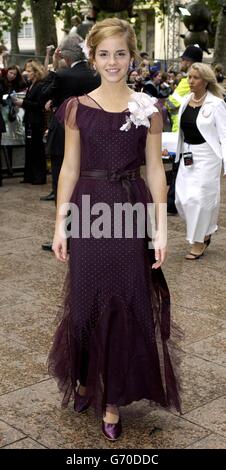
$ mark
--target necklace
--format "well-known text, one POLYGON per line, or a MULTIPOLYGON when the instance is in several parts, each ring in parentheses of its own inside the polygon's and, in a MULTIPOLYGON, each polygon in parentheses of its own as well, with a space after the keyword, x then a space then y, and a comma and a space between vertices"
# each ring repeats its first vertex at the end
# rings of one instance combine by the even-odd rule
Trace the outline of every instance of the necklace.
POLYGON ((199 103, 206 97, 207 93, 206 91, 205 93, 200 99, 196 99, 194 98, 194 94, 193 92, 192 101, 194 101, 195 103, 199 103))

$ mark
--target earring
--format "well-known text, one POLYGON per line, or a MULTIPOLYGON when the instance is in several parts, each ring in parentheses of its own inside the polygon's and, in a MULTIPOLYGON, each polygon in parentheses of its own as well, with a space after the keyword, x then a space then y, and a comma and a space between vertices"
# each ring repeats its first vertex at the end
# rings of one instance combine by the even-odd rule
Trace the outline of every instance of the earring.
POLYGON ((96 70, 96 66, 97 65, 93 64, 93 69, 96 70))

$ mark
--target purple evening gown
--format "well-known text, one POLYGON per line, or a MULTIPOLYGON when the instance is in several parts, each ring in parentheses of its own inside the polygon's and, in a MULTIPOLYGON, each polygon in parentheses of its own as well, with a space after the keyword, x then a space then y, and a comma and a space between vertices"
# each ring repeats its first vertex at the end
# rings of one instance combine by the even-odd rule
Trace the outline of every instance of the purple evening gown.
MULTIPOLYGON (((180 411, 180 403, 178 388, 167 345, 170 335, 170 296, 162 270, 152 270, 151 265, 154 261, 154 250, 147 250, 147 239, 134 237, 132 238, 70 238, 70 251, 69 270, 65 284, 65 299, 59 324, 57 328, 48 361, 50 374, 57 379, 59 388, 63 395, 62 405, 67 405, 70 398, 74 399, 78 382, 87 387, 87 391, 96 409, 103 409, 107 404, 126 405, 136 400, 147 399, 157 403, 164 407, 173 407, 180 411)), ((142 125, 137 128, 133 125, 128 132, 120 131, 120 127, 124 124, 128 110, 118 113, 104 111, 90 96, 86 96, 72 99, 67 103, 66 118, 68 126, 79 128, 81 141, 81 172, 93 169, 119 173, 137 168, 144 164, 147 132, 159 132, 161 128, 161 118, 160 113, 153 114, 150 131, 142 125)), ((151 201, 151 196, 142 178, 137 178, 124 185, 122 181, 89 178, 80 178, 74 189, 71 199, 81 209, 83 195, 89 195, 91 207, 98 202, 106 202, 112 209, 115 202, 124 203, 129 201, 146 203, 151 201)))

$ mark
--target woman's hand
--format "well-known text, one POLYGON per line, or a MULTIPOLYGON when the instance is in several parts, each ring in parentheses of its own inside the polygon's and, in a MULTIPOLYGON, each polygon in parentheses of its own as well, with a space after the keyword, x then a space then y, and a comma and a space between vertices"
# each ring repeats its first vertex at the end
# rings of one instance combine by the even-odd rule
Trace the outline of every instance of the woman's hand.
POLYGON ((58 47, 57 47, 54 52, 55 55, 58 60, 62 58, 62 53, 60 48, 58 47))
POLYGON ((152 266, 153 269, 157 269, 163 264, 166 259, 167 255, 167 249, 166 247, 164 248, 159 248, 155 249, 155 257, 156 261, 152 266))
POLYGON ((53 100, 48 100, 45 105, 45 109, 46 111, 50 111, 52 107, 53 102, 51 101, 53 100))
POLYGON ((67 238, 62 237, 62 236, 57 233, 55 233, 53 240, 52 249, 54 252, 57 259, 58 260, 62 262, 66 262, 68 259, 69 258, 67 252, 67 238))

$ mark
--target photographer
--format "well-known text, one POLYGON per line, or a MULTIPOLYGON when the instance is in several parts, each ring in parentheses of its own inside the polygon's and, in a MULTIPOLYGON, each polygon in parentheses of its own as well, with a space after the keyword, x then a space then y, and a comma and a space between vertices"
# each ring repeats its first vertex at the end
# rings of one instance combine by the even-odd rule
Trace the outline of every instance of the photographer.
POLYGON ((8 169, 8 174, 11 175, 13 174, 12 164, 13 146, 16 145, 24 145, 24 130, 21 117, 18 113, 18 109, 16 109, 14 104, 12 100, 13 93, 17 93, 25 90, 26 84, 22 76, 20 69, 17 65, 11 65, 5 72, 4 76, 0 80, 0 94, 2 107, 1 111, 5 126, 4 135, 3 133, 1 145, 4 147, 4 153, 8 169))
POLYGON ((46 55, 44 63, 44 67, 46 72, 55 72, 60 68, 67 67, 67 65, 64 59, 62 58, 61 57, 60 50, 57 46, 56 50, 55 47, 56 46, 50 45, 46 47, 46 55), (52 56, 52 63, 50 63, 50 60, 52 56))

